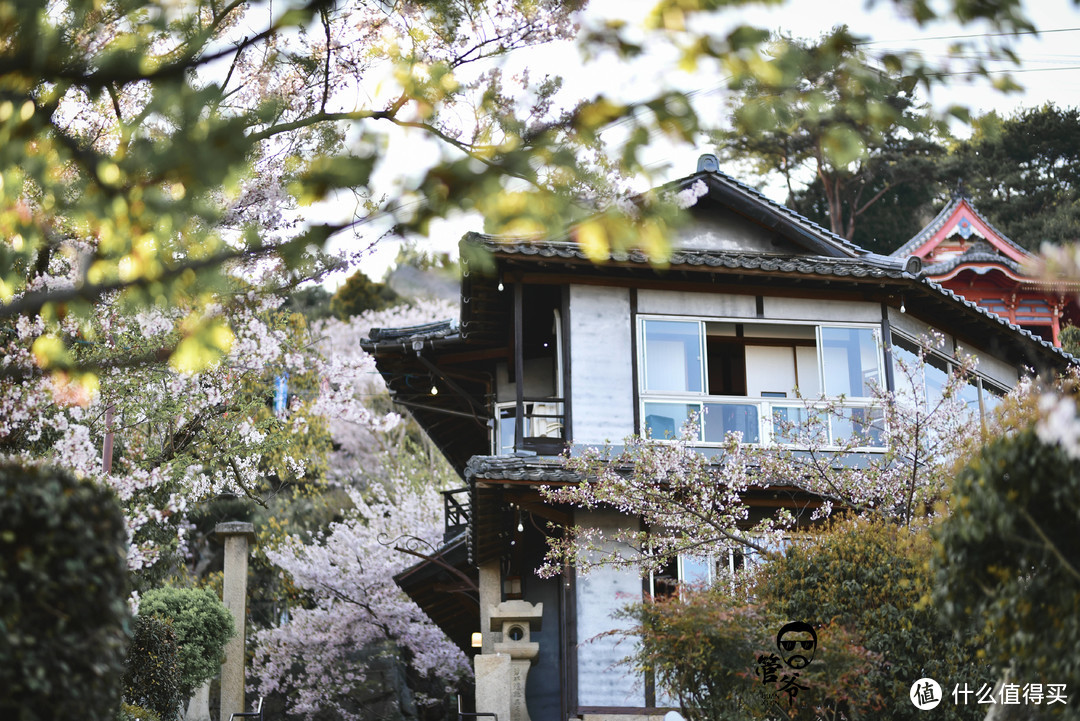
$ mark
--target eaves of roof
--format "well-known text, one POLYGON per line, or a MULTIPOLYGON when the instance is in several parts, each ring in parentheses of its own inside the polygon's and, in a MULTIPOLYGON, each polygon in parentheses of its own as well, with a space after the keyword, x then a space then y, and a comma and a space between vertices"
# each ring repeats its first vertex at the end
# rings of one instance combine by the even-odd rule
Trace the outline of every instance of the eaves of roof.
POLYGON ((990 263, 1003 266, 1018 275, 1026 275, 1021 265, 1006 257, 996 253, 973 253, 969 252, 941 262, 925 266, 924 274, 930 276, 942 275, 951 271, 962 265, 969 263, 990 263))
POLYGON ((577 472, 566 469, 562 457, 532 456, 473 456, 468 462, 465 469, 466 479, 475 480, 520 481, 552 483, 575 482, 582 480, 577 472))
POLYGON ((421 325, 392 328, 374 328, 370 330, 368 339, 360 344, 363 349, 370 352, 378 348, 385 348, 391 346, 410 345, 416 342, 452 341, 460 337, 460 322, 454 318, 421 325))
MULTIPOLYGON (((710 250, 676 250, 666 259, 669 266, 776 272, 826 276, 878 279, 882 278, 899 279, 913 276, 899 259, 869 254, 861 258, 842 258, 821 256, 768 254, 710 250)), ((552 259, 590 261, 589 257, 577 244, 569 240, 537 240, 507 239, 469 232, 462 242, 497 255, 552 259)), ((625 252, 614 252, 609 256, 612 262, 652 266, 656 264, 648 255, 638 249, 625 252)))
MULTIPOLYGON (((810 275, 859 279, 892 279, 921 285, 1031 340, 1062 358, 1077 363, 1075 358, 1042 338, 1002 318, 925 276, 912 274, 898 264, 900 259, 893 258, 882 264, 878 258, 861 259, 812 256, 790 256, 712 251, 678 251, 669 258, 672 266, 758 271, 770 273, 810 275)), ((577 245, 569 241, 508 241, 470 233, 462 240, 497 254, 541 259, 550 258, 587 261, 587 257, 577 245)), ((444 322, 409 328, 372 330, 370 343, 361 344, 367 350, 390 345, 408 345, 417 341, 424 342, 433 338, 448 339, 456 338, 455 321, 444 322)), ((638 250, 612 255, 612 261, 643 265, 650 265, 649 258, 638 250)))

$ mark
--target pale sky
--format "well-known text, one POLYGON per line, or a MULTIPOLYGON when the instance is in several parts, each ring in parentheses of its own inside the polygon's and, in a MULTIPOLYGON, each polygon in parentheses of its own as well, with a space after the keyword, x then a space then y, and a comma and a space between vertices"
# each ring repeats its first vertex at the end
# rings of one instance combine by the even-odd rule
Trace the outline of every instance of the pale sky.
MULTIPOLYGON (((1024 92, 1006 95, 993 89, 988 80, 958 75, 949 86, 937 88, 928 101, 939 110, 954 104, 966 105, 975 115, 994 109, 1007 116, 1020 107, 1035 106, 1052 101, 1063 107, 1080 106, 1080 12, 1070 0, 1030 0, 1024 4, 1028 16, 1042 32, 1037 36, 1021 36, 1012 43, 1023 64, 1017 69, 1001 62, 988 67, 1012 70, 1014 79, 1025 87, 1024 92)), ((962 38, 977 41, 985 38, 986 27, 942 24, 922 28, 897 16, 890 2, 878 2, 869 11, 861 0, 791 0, 779 8, 723 13, 709 23, 720 32, 742 20, 767 28, 779 29, 797 37, 814 38, 838 24, 847 23, 854 34, 870 39, 869 50, 917 50, 929 59, 944 58, 948 45, 962 38)), ((626 101, 660 90, 665 82, 692 93, 700 114, 723 116, 725 78, 705 66, 694 75, 671 70, 673 56, 660 51, 631 65, 612 57, 601 57, 584 66, 576 49, 566 42, 520 53, 507 65, 506 73, 528 68, 534 80, 546 73, 563 75, 566 102, 603 93, 626 101)), ((660 145, 646 156, 657 183, 693 173, 698 155, 712 150, 704 143, 696 147, 660 145)), ((459 218, 433 224, 429 239, 418 239, 421 247, 454 254, 460 236, 468 230, 481 230, 480 218, 459 218)), ((617 16, 636 23, 655 4, 650 0, 593 0, 581 18, 583 26, 603 17, 617 16)), ((360 265, 369 276, 380 279, 398 252, 398 242, 384 242, 360 265)), ((436 148, 413 142, 398 145, 408 150, 394 166, 400 168, 422 166, 409 160, 436 148)), ((373 227, 370 231, 372 240, 381 231, 373 227)), ((954 127, 954 133, 963 134, 963 127, 954 127)))

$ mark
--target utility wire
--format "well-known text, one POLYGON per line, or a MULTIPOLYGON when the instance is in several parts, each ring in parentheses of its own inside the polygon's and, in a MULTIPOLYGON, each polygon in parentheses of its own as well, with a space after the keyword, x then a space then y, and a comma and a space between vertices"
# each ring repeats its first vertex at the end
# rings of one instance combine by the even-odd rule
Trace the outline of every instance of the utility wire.
POLYGON ((1072 28, 1062 28, 995 33, 986 33, 964 34, 889 40, 870 40, 856 43, 856 45, 868 45, 917 42, 988 37, 1015 37, 1025 35, 1039 35, 1064 32, 1080 32, 1080 26, 1072 28))

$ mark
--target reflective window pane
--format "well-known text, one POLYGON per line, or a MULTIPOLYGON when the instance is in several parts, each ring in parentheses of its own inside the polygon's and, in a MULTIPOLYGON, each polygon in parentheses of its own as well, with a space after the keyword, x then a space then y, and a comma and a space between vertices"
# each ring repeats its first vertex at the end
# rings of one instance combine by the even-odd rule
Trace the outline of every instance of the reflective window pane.
POLYGON ((759 443, 759 420, 758 409, 757 405, 728 403, 707 403, 704 407, 704 441, 709 442, 724 442, 728 433, 737 432, 741 434, 743 443, 759 443))
POLYGON ((646 391, 702 392, 702 361, 699 323, 692 321, 673 321, 645 320, 644 324, 645 386, 646 391))
POLYGON ((679 580, 684 583, 689 584, 706 584, 712 581, 710 568, 712 564, 712 560, 705 558, 698 558, 687 556, 679 556, 679 580))
POLYGON ((1003 400, 1002 392, 997 389, 990 386, 990 384, 984 381, 982 391, 982 396, 984 408, 988 418, 993 414, 996 409, 1000 406, 1003 400))
POLYGON ((772 411, 773 429, 773 439, 775 443, 804 445, 806 446, 828 444, 829 440, 829 431, 828 418, 821 412, 801 406, 778 407, 774 406, 772 411))
POLYGON ((872 389, 880 384, 880 370, 878 344, 873 329, 864 328, 821 327, 823 372, 826 394, 830 396, 867 397, 872 396, 872 389))
POLYGON ((964 403, 971 418, 976 420, 980 418, 979 397, 979 391, 975 377, 969 377, 964 385, 960 389, 960 398, 964 403))
MULTIPOLYGON (((653 402, 644 403, 645 411, 645 428, 650 437, 656 439, 670 439, 678 437, 691 415, 700 411, 700 407, 696 404, 653 402)), ((700 439, 700 431, 695 436, 700 439)))
POLYGON ((841 445, 854 438, 857 445, 867 447, 884 447, 884 416, 882 410, 877 408, 844 408, 841 412, 830 419, 832 430, 833 442, 837 445, 841 445))

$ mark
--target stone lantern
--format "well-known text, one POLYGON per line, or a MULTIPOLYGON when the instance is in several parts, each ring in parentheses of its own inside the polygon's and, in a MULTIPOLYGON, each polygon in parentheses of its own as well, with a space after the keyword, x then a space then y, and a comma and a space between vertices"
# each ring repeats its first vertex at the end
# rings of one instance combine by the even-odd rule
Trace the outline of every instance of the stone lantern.
POLYGON ((494 643, 494 654, 484 654, 476 658, 477 682, 477 711, 493 712, 499 714, 499 721, 530 721, 526 705, 526 688, 528 671, 539 655, 539 643, 531 641, 531 632, 541 630, 543 603, 532 604, 523 600, 511 600, 490 608, 490 631, 501 632, 501 640, 494 643))

